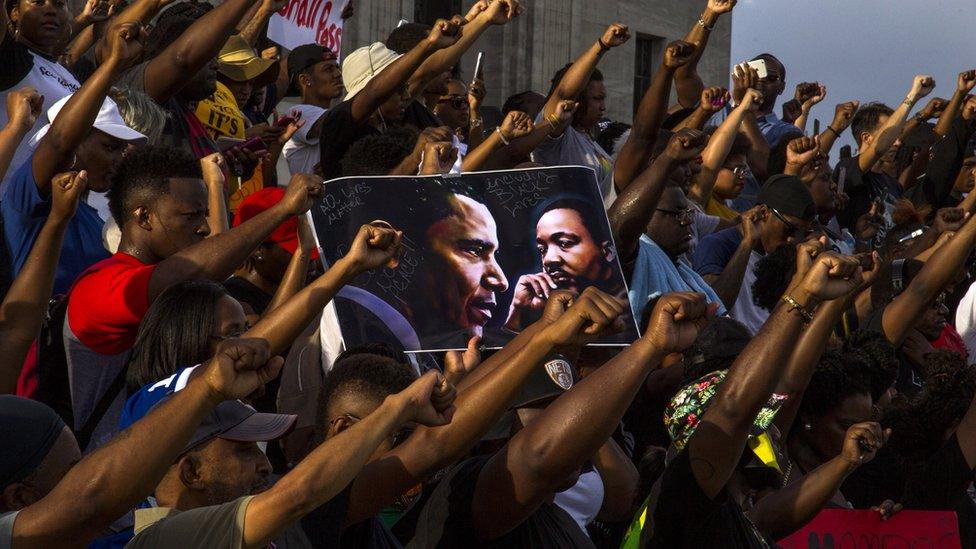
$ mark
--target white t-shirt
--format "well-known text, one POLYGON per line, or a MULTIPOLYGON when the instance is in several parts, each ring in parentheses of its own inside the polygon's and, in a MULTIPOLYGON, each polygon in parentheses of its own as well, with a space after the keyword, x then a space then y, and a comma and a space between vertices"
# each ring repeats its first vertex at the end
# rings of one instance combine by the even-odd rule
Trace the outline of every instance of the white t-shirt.
POLYGON ((317 106, 306 104, 298 104, 288 111, 300 111, 305 124, 286 143, 282 150, 291 174, 302 173, 313 173, 315 166, 320 162, 320 138, 309 138, 308 133, 317 120, 327 111, 317 106))
POLYGON ((971 357, 976 357, 976 282, 970 286, 970 287, 959 303, 957 309, 955 319, 955 327, 962 338, 971 357))
MULTIPOLYGON (((46 112, 57 101, 79 89, 80 85, 68 69, 49 59, 37 54, 18 42, 8 32, 0 46, 0 60, 3 64, 3 70, 0 70, 0 101, 0 105, 5 104, 8 93, 29 86, 34 87, 43 98, 42 114, 46 112)), ((38 130, 49 122, 45 113, 37 119, 34 126, 20 143, 14 154, 9 168, 0 181, 0 201, 8 178, 30 157, 33 152, 29 145, 32 137, 38 130)), ((0 129, 8 124, 8 115, 5 108, 0 108, 0 129)))
POLYGON ((605 495, 605 487, 599 472, 592 470, 581 474, 576 484, 567 490, 557 493, 554 498, 554 503, 568 513, 579 526, 583 532, 588 534, 586 526, 595 520, 602 507, 605 495))
POLYGON ((769 317, 769 312, 757 306, 753 301, 753 294, 752 287, 756 280, 755 268, 763 256, 753 249, 750 254, 740 290, 735 304, 730 308, 729 313, 731 317, 741 322, 755 335, 769 317))

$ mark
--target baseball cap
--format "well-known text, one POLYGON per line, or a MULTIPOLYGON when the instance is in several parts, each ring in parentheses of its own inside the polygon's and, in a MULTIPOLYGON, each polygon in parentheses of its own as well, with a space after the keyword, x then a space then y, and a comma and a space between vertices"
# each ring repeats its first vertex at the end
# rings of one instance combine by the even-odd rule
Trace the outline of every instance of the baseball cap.
POLYGON ((287 58, 287 65, 289 84, 285 96, 296 96, 300 95, 296 80, 296 76, 300 73, 320 62, 338 61, 337 55, 328 48, 318 44, 306 44, 297 47, 290 52, 287 58))
MULTIPOLYGON (((282 200, 285 194, 285 189, 278 187, 266 187, 247 196, 240 204, 233 220, 233 226, 236 227, 270 208, 282 200)), ((298 223, 296 217, 290 217, 276 228, 267 239, 277 244, 290 253, 294 253, 299 246, 298 233, 298 223)), ((316 260, 319 256, 317 249, 312 249, 311 258, 316 260)))
POLYGON ((350 54, 344 61, 342 65, 342 76, 348 92, 343 100, 350 100, 357 94, 378 74, 401 56, 388 48, 382 42, 376 42, 368 46, 361 47, 350 54))
MULTIPOLYGON (((184 448, 184 453, 215 438, 241 442, 261 442, 275 440, 284 436, 292 430, 297 420, 297 415, 263 413, 257 412, 254 408, 238 400, 223 401, 205 418, 184 448)), ((144 417, 154 408, 185 387, 198 365, 181 369, 169 377, 157 383, 146 385, 127 399, 120 417, 119 426, 120 432, 144 417)))
MULTIPOLYGON (((92 126, 96 129, 119 139, 144 145, 148 140, 147 136, 127 126, 119 111, 117 104, 111 99, 106 97, 103 102, 92 126)), ((41 128, 31 140, 31 146, 35 148, 43 137, 49 131, 51 124, 73 95, 69 94, 53 104, 47 111, 47 115, 49 123, 41 128)))
POLYGON ((243 82, 255 79, 255 86, 262 87, 271 83, 277 77, 278 71, 270 70, 278 65, 277 61, 258 56, 244 38, 239 35, 232 35, 227 40, 218 54, 218 72, 237 82, 243 82))
POLYGON ((63 431, 65 424, 54 410, 37 401, 11 395, 1 395, 0 400, 0 433, 3 433, 4 448, 0 455, 0 490, 25 478, 35 471, 47 455, 63 431))
POLYGON ((778 174, 769 178, 759 191, 757 199, 757 203, 765 205, 775 209, 781 214, 795 217, 807 221, 812 221, 816 213, 816 206, 808 187, 796 176, 778 174))

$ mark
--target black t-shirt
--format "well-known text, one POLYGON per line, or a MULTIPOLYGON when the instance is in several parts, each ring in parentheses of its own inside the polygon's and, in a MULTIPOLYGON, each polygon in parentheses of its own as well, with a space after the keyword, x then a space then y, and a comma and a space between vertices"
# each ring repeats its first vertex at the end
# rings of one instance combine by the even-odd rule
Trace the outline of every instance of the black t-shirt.
POLYGON ((692 549, 717 547, 765 549, 768 545, 737 504, 724 489, 713 499, 709 498, 700 487, 691 469, 687 447, 680 452, 666 468, 660 481, 660 491, 655 501, 650 525, 654 531, 646 547, 667 549, 686 548, 692 549))
POLYGON ((368 123, 354 124, 351 112, 352 100, 347 100, 328 110, 322 117, 320 148, 320 165, 326 180, 337 178, 342 175, 341 161, 351 145, 361 138, 380 133, 368 123))
POLYGON ((237 276, 233 276, 225 281, 223 285, 231 296, 242 304, 248 304, 255 313, 260 316, 264 314, 273 297, 247 280, 237 276))
POLYGON ((472 503, 478 478, 481 471, 491 456, 487 455, 469 459, 456 466, 441 481, 422 510, 417 524, 415 537, 408 546, 412 549, 427 548, 453 549, 458 548, 541 549, 594 548, 593 543, 566 512, 551 502, 544 503, 529 517, 510 532, 495 540, 483 540, 478 538, 472 513, 472 503))
MULTIPOLYGON (((873 201, 880 200, 886 204, 888 209, 902 196, 902 190, 898 181, 884 173, 869 171, 865 173, 861 172, 858 163, 858 156, 839 160, 834 172, 834 179, 839 180, 840 172, 845 171, 844 191, 851 200, 845 208, 837 213, 837 220, 842 227, 854 232, 857 219, 870 210, 873 201)), ((876 239, 877 244, 882 242, 887 231, 887 227, 882 227, 876 239)))
POLYGON ((351 487, 348 487, 331 500, 300 520, 301 529, 307 539, 307 544, 314 548, 331 549, 341 547, 345 549, 399 549, 403 547, 381 521, 374 517, 350 526, 343 530, 342 525, 346 515, 351 487))
POLYGON ((960 530, 961 546, 968 548, 976 547, 976 505, 968 494, 968 489, 974 479, 974 470, 967 462, 960 447, 957 437, 954 433, 937 452, 920 463, 914 463, 907 467, 907 477, 904 496, 904 504, 907 509, 953 511, 957 514, 960 530))
POLYGON ((905 482, 904 471, 901 460, 889 447, 885 446, 880 449, 873 460, 857 468, 843 483, 840 490, 846 499, 857 509, 867 509, 878 505, 888 499, 901 503, 904 492, 905 482))

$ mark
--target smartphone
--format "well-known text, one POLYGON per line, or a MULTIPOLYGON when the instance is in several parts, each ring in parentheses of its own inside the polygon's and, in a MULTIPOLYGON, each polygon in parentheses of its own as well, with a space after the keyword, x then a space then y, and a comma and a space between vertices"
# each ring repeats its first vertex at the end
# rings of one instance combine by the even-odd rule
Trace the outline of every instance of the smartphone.
POLYGON ((253 137, 249 139, 238 145, 238 148, 256 153, 266 151, 267 148, 263 140, 259 137, 253 137))
POLYGON ((845 145, 840 148, 839 154, 841 159, 851 158, 852 154, 852 150, 850 145, 845 145))
POLYGON ((838 174, 837 192, 838 196, 844 192, 845 181, 846 182, 847 171, 846 167, 841 167, 838 174))
POLYGON ((482 51, 478 53, 478 54, 474 72, 474 79, 479 79, 483 80, 483 70, 484 52, 482 51))
POLYGON ((815 136, 820 135, 820 128, 821 128, 819 119, 814 119, 813 131, 813 135, 815 136))
POLYGON ((766 63, 766 61, 762 59, 751 61, 747 62, 747 65, 757 71, 759 78, 767 78, 768 74, 766 63))
POLYGON ((275 127, 286 129, 288 125, 296 121, 295 117, 288 115, 281 117, 274 123, 275 127))

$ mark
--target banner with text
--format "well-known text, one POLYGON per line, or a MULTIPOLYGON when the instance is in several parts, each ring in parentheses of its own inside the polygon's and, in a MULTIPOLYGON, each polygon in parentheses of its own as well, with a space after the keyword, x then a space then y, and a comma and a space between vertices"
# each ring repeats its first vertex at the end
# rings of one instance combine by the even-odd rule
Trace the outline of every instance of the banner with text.
POLYGON ((328 48, 339 57, 343 27, 343 20, 341 16, 350 0, 289 0, 285 6, 269 19, 268 37, 273 41, 290 50, 302 45, 316 43, 328 48))
MULTIPOLYGON (((309 212, 324 263, 331 264, 344 255, 360 226, 379 219, 404 232, 402 256, 396 269, 386 268, 363 274, 344 289, 334 301, 346 347, 379 340, 409 352, 464 349, 470 336, 480 335, 484 346, 498 349, 531 323, 539 319, 549 293, 559 288, 582 291, 591 285, 626 300, 627 291, 594 172, 589 168, 573 166, 421 177, 346 177, 326 182, 323 199, 309 212)), ((625 345, 637 339, 637 324, 628 306, 625 332, 599 340, 601 345, 625 345)))
POLYGON ((925 547, 931 549, 960 549, 961 545, 957 518, 954 512, 944 511, 901 511, 882 522, 880 512, 868 510, 825 509, 803 528, 777 543, 783 549, 905 549, 925 547))

